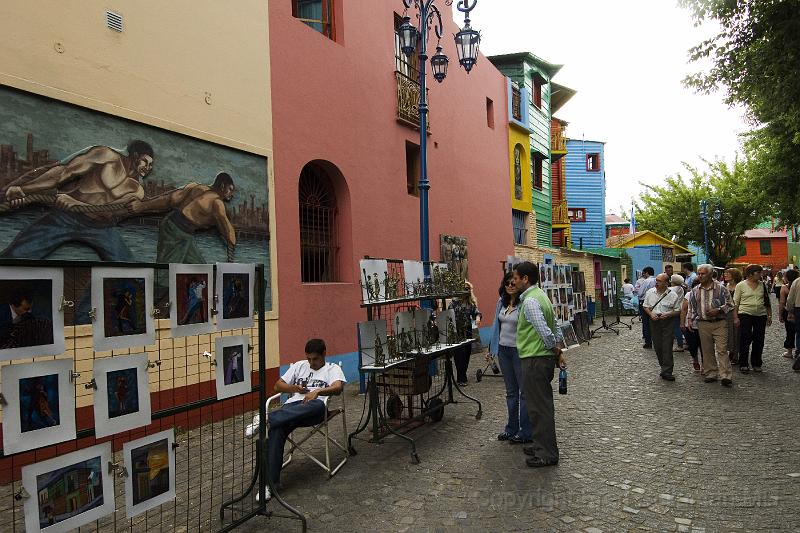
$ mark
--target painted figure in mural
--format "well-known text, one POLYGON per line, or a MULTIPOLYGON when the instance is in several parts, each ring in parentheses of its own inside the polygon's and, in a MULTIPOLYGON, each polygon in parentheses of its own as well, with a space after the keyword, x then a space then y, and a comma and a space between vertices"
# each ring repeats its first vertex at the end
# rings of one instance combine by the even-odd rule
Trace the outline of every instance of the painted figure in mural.
POLYGON ((169 212, 160 224, 157 248, 157 262, 170 263, 187 263, 202 264, 207 263, 196 245, 194 237, 195 232, 215 227, 226 244, 228 252, 228 260, 232 262, 236 241, 235 229, 228 217, 225 204, 232 199, 235 191, 235 186, 232 178, 228 173, 219 172, 211 186, 195 183, 190 183, 181 188, 141 202, 136 202, 129 205, 130 212, 136 214, 169 212))
POLYGON ((29 204, 38 194, 55 192, 54 210, 39 219, 20 232, 6 249, 0 253, 1 257, 43 259, 66 243, 80 243, 93 249, 103 261, 131 261, 136 260, 122 238, 116 224, 126 214, 125 205, 144 198, 144 189, 139 182, 152 172, 154 156, 152 147, 144 141, 137 140, 129 142, 126 155, 108 146, 92 146, 37 176, 24 175, 12 182, 4 192, 5 200, 13 207, 22 207, 29 204))

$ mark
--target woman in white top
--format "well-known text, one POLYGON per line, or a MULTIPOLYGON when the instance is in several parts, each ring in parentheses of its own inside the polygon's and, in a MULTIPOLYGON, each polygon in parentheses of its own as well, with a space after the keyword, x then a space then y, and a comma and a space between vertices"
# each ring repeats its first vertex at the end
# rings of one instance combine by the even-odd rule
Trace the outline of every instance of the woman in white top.
POLYGON ((508 413, 508 419, 504 430, 496 438, 501 441, 508 441, 513 444, 522 443, 530 443, 532 439, 532 429, 521 387, 522 379, 521 363, 516 346, 517 323, 519 314, 519 292, 512 280, 513 275, 510 271, 503 278, 499 291, 500 297, 497 303, 495 318, 492 328, 492 334, 489 346, 489 353, 497 356, 506 388, 506 397, 508 413))

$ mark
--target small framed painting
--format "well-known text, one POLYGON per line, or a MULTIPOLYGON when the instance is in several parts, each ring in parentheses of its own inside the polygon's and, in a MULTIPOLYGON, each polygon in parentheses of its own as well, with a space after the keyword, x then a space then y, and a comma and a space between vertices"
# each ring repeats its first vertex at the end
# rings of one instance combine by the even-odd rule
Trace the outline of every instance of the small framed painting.
POLYGON ((2 367, 2 391, 7 403, 3 411, 3 453, 7 455, 75 439, 76 435, 75 408, 75 389, 70 379, 73 368, 73 359, 59 359, 59 360, 7 365, 2 367))
POLYGON ((91 298, 95 316, 95 325, 93 329, 93 345, 95 350, 100 351, 155 344, 155 322, 152 314, 153 304, 153 270, 144 268, 118 268, 102 267, 92 269, 91 280, 91 298))
POLYGON ((254 295, 255 268, 253 264, 230 263, 217 263, 216 282, 217 330, 252 327, 253 323, 254 295))
POLYGON ((215 330, 212 319, 212 300, 209 296, 214 293, 211 288, 213 281, 213 265, 169 264, 170 316, 171 337, 180 337, 210 333, 215 330))
POLYGON ((29 496, 24 503, 25 528, 28 533, 36 532, 59 533, 70 531, 99 519, 115 511, 113 474, 108 474, 108 465, 112 460, 112 446, 110 442, 83 449, 27 466, 22 468, 22 485, 29 496))
POLYGON ((96 386, 94 401, 95 433, 98 438, 145 426, 151 424, 151 408, 149 382, 147 370, 148 366, 148 358, 146 353, 132 355, 94 359, 93 376, 96 386))
POLYGON ((148 510, 175 499, 175 482, 176 478, 174 445, 175 441, 174 428, 132 441, 123 444, 123 461, 129 476, 125 478, 125 499, 126 517, 132 518, 148 510))
POLYGON ((380 259, 363 259, 359 261, 360 274, 359 273, 362 296, 362 302, 367 303, 374 302, 386 299, 385 284, 385 280, 388 276, 388 264, 386 260, 380 259))
POLYGON ((63 273, 62 269, 52 268, 0 267, 0 360, 51 355, 59 355, 64 352, 64 317, 61 307, 63 296, 63 273))
POLYGON ((218 337, 215 341, 216 363, 216 381, 217 399, 223 399, 251 392, 252 388, 251 381, 251 365, 249 340, 248 336, 229 336, 227 337, 218 337))

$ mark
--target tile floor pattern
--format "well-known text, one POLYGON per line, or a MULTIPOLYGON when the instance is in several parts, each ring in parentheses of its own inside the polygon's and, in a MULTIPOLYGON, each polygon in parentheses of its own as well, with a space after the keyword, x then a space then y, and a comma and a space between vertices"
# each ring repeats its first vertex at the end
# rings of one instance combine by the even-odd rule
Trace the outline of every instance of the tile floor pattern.
MULTIPOLYGON (((522 449, 494 439, 505 423, 505 396, 502 380, 489 377, 476 384, 473 371, 482 367, 479 356, 473 356, 468 390, 485 404, 482 420, 474 419, 474 404, 447 405, 443 421, 414 431, 422 463, 411 465, 407 446, 393 437, 381 446, 356 442, 357 454, 331 481, 307 460, 300 459, 283 471, 284 497, 309 517, 309 531, 704 531, 758 530, 787 531, 800 529, 800 456, 797 445, 800 411, 797 407, 800 374, 791 372, 791 361, 782 358, 783 326, 778 323, 769 328, 763 374, 735 375, 733 389, 705 383, 692 371, 687 353, 676 353, 675 383, 660 380, 654 351, 642 349, 640 324, 636 323, 632 332, 624 329, 619 337, 609 333, 569 353, 569 395, 556 397, 557 429, 561 452, 560 466, 543 469, 526 469, 522 449)), ((240 531, 299 531, 298 523, 282 519, 256 518, 240 531)), ((361 411, 361 398, 354 398, 348 405, 353 425, 361 411)))

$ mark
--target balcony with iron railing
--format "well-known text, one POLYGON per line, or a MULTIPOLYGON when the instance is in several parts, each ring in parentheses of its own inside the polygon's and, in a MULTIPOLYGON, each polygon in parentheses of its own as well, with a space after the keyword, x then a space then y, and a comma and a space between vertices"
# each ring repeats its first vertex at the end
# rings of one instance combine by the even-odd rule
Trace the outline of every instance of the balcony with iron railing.
POLYGON ((552 161, 555 161, 567 154, 567 138, 565 134, 565 129, 559 123, 554 120, 551 129, 551 153, 553 157, 552 161))
MULTIPOLYGON (((420 87, 418 82, 412 79, 400 71, 396 71, 396 90, 397 108, 396 119, 400 122, 415 129, 419 129, 419 105, 420 87)), ((428 115, 426 131, 430 134, 430 113, 428 115)), ((426 88, 426 96, 429 91, 426 88)))
POLYGON ((552 224, 555 228, 555 226, 570 226, 570 220, 568 210, 567 202, 568 201, 564 200, 559 203, 553 205, 552 212, 552 224))

